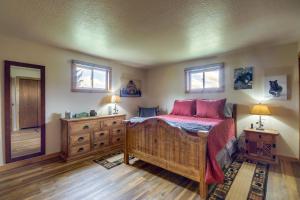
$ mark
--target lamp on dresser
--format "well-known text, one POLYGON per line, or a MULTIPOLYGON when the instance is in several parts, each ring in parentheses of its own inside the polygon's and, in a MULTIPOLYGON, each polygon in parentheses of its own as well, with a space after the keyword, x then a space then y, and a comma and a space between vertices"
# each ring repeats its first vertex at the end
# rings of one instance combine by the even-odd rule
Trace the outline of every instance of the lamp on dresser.
POLYGON ((111 98, 110 102, 116 104, 114 105, 113 114, 118 114, 119 110, 117 108, 117 103, 120 103, 121 101, 121 100, 120 96, 116 95, 112 95, 111 98))
POLYGON ((259 121, 255 123, 258 124, 257 130, 264 130, 263 126, 264 126, 262 122, 261 116, 264 115, 271 115, 271 113, 267 105, 263 104, 259 104, 261 103, 254 105, 251 110, 250 113, 255 115, 259 115, 259 121))

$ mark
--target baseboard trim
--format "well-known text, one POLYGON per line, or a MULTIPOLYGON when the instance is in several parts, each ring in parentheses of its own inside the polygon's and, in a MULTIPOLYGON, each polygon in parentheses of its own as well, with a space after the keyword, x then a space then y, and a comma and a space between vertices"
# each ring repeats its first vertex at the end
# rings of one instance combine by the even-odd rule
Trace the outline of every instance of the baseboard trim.
POLYGON ((0 166, 0 172, 2 172, 10 170, 21 167, 35 163, 42 161, 56 158, 60 158, 60 152, 56 152, 58 153, 54 153, 46 155, 39 156, 32 158, 24 160, 22 160, 6 164, 0 166))
POLYGON ((295 162, 300 162, 300 160, 298 158, 284 155, 277 155, 279 159, 281 159, 295 162))

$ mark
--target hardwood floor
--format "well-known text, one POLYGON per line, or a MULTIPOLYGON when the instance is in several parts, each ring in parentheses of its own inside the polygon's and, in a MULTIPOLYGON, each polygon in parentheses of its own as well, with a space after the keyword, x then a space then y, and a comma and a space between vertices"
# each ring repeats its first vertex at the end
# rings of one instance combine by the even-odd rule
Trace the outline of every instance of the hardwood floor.
POLYGON ((14 131, 11 136, 11 145, 12 153, 11 151, 12 158, 19 157, 21 156, 35 153, 40 152, 41 144, 41 133, 40 128, 33 128, 29 129, 23 129, 18 131, 14 131))
MULTIPOLYGON (((6 200, 23 199, 37 200, 46 199, 66 199, 70 200, 81 199, 110 199, 172 199, 201 199, 197 193, 198 187, 198 183, 172 173, 141 161, 136 161, 131 167, 123 164, 112 169, 108 170, 97 164, 92 161, 95 157, 90 156, 84 160, 66 163, 56 159, 49 160, 31 165, 0 173, 0 199, 6 200)), ((293 162, 284 160, 280 160, 280 164, 270 168, 267 192, 267 199, 300 199, 300 164, 293 162)))

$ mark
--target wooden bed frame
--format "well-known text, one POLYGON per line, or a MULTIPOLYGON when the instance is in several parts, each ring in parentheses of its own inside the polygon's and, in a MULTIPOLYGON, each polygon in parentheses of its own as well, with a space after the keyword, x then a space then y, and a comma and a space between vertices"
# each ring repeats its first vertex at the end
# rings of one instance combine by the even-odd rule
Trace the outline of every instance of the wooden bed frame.
MULTIPOLYGON (((126 127, 124 155, 124 160, 125 164, 129 164, 129 155, 139 158, 139 159, 188 178, 195 181, 199 182, 199 190, 201 198, 206 199, 208 194, 208 186, 205 182, 206 166, 207 132, 201 131, 196 134, 189 134, 180 128, 172 126, 160 119, 153 119, 153 118, 145 121, 134 126, 130 126, 128 121, 126 121, 126 127)), ((233 117, 236 124, 236 104, 233 107, 233 117)))

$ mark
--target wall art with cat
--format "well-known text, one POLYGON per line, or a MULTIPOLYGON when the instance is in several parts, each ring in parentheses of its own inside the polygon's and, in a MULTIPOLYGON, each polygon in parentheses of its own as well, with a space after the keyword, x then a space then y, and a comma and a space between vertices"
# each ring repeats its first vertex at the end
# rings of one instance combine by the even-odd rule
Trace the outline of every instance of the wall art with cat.
POLYGON ((280 75, 278 76, 266 76, 265 79, 265 96, 267 99, 280 100, 287 100, 287 76, 285 75, 280 75))

